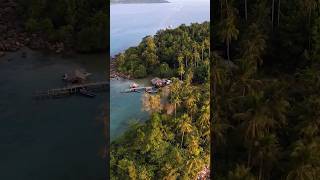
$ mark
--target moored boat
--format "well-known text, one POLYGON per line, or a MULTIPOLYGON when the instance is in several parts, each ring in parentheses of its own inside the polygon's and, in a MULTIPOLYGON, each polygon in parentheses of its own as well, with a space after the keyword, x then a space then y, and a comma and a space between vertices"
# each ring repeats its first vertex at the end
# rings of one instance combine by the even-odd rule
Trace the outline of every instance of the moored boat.
POLYGON ((80 91, 80 95, 81 94, 88 97, 94 97, 97 95, 93 93, 88 91, 89 90, 84 89, 80 89, 79 93, 80 91))
POLYGON ((130 86, 130 88, 135 88, 139 87, 139 85, 135 83, 132 83, 130 86))

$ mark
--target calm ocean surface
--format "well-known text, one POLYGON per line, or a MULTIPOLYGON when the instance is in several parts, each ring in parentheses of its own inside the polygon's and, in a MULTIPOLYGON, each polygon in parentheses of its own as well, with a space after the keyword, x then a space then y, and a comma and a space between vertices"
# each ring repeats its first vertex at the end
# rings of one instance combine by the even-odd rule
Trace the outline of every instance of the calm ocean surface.
MULTIPOLYGON (((112 56, 132 46, 138 45, 142 38, 148 35, 154 35, 159 30, 171 26, 176 27, 182 24, 199 23, 210 20, 210 0, 168 0, 172 3, 146 4, 121 4, 111 5, 111 10, 110 14, 111 18, 111 28, 110 32, 111 54, 112 56)), ((131 81, 121 80, 123 81, 113 80, 112 79, 110 93, 111 97, 110 112, 111 119, 110 124, 111 136, 111 140, 123 133, 131 120, 144 120, 149 117, 146 113, 141 111, 141 93, 120 93, 120 91, 129 87, 131 81)), ((143 84, 148 84, 150 80, 141 80, 143 84)))
POLYGON ((37 101, 32 99, 32 94, 39 90, 45 90, 51 88, 55 88, 64 86, 61 78, 64 73, 74 69, 82 68, 93 74, 90 80, 101 80, 106 79, 104 66, 106 62, 101 60, 106 58, 105 55, 81 55, 68 58, 63 58, 57 55, 50 55, 28 50, 26 59, 21 57, 21 52, 11 53, 0 59, 0 171, 0 180, 74 180, 103 179, 105 175, 105 164, 99 153, 104 146, 102 124, 98 122, 107 100, 107 93, 99 93, 96 97, 92 99, 80 96, 74 96, 60 99, 56 99, 37 101))
POLYGON ((177 27, 182 24, 188 24, 196 22, 200 23, 206 21, 210 21, 210 0, 169 0, 171 3, 142 4, 116 4, 111 6, 110 19, 111 17, 110 31, 111 55, 114 55, 132 46, 138 45, 142 38, 148 35, 154 35, 158 30, 167 28, 169 26, 177 27))

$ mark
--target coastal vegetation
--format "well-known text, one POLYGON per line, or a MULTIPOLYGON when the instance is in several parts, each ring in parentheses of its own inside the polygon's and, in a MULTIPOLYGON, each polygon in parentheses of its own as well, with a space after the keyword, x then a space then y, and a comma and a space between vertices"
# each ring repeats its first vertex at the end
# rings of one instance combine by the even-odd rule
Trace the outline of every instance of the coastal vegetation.
POLYGON ((299 180, 317 180, 320 176, 320 121, 319 117, 320 107, 320 60, 320 26, 319 1, 313 0, 258 0, 232 1, 214 1, 212 12, 214 13, 212 43, 213 71, 213 108, 213 122, 211 126, 213 130, 214 179, 250 179, 267 180, 276 179, 299 180))
POLYGON ((210 163, 210 95, 209 88, 210 84, 209 75, 209 58, 210 54, 209 27, 209 22, 205 22, 201 24, 194 23, 189 26, 182 25, 174 29, 161 30, 154 36, 146 36, 137 47, 131 47, 124 52, 117 55, 115 59, 117 63, 117 69, 134 77, 144 77, 150 75, 158 75, 162 77, 171 78, 172 82, 168 87, 164 88, 156 95, 145 94, 143 97, 143 110, 148 111, 150 115, 150 119, 145 122, 139 122, 133 123, 125 133, 111 143, 110 151, 111 163, 110 167, 111 179, 195 179, 204 171, 208 175, 207 169, 210 163), (169 87, 169 91, 165 90, 169 87))
POLYGON ((189 26, 182 25, 174 29, 160 30, 153 36, 146 36, 138 46, 129 48, 124 52, 116 55, 115 60, 117 64, 117 71, 130 75, 131 77, 138 78, 146 77, 148 75, 155 75, 163 77, 179 76, 181 81, 189 68, 195 72, 193 80, 199 82, 204 82, 207 80, 208 76, 210 48, 209 22, 205 22, 201 24, 194 23, 189 26))
POLYGON ((92 1, 82 0, 60 0, 56 1, 42 0, 17 0, 18 5, 18 13, 21 19, 24 23, 24 29, 31 34, 37 34, 50 42, 58 42, 63 43, 64 48, 69 48, 77 50, 79 52, 91 52, 106 51, 108 48, 108 12, 108 5, 106 0, 96 0, 92 1))

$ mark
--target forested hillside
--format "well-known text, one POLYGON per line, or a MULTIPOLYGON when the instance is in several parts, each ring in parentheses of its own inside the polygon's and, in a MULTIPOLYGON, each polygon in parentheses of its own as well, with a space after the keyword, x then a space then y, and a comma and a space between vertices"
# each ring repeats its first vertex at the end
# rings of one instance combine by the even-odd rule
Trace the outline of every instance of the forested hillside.
POLYGON ((17 0, 18 4, 19 4, 18 9, 19 14, 25 23, 24 24, 25 30, 31 33, 40 33, 41 36, 51 42, 61 42, 65 44, 63 45, 81 52, 85 52, 106 51, 108 47, 108 18, 108 5, 106 0, 95 0, 91 1, 83 0, 57 0, 53 1, 47 0, 17 0))
POLYGON ((255 179, 264 180, 284 179, 291 180, 318 180, 320 176, 320 140, 319 136, 320 114, 320 26, 319 1, 313 0, 249 0, 237 1, 232 0, 228 1, 214 1, 214 6, 213 37, 212 52, 214 60, 214 95, 213 99, 216 106, 212 107, 214 121, 212 125, 214 135, 213 139, 214 147, 214 179, 242 179, 251 180, 255 179))
POLYGON ((209 22, 201 24, 193 24, 189 26, 182 25, 176 29, 164 30, 159 31, 155 36, 149 36, 143 39, 139 46, 130 48, 117 56, 118 69, 124 72, 132 74, 135 77, 142 77, 153 74, 172 79, 172 84, 166 88, 162 88, 160 93, 153 95, 147 94, 143 95, 143 109, 150 113, 150 119, 144 123, 134 123, 124 135, 111 143, 111 179, 194 179, 198 177, 202 174, 208 175, 208 171, 210 155, 210 122, 209 61, 210 52, 209 31, 209 22))
POLYGON ((190 26, 182 25, 175 29, 161 30, 157 32, 155 36, 146 36, 139 45, 128 49, 123 53, 118 54, 115 59, 117 63, 117 70, 124 73, 128 74, 133 77, 138 78, 144 77, 148 75, 157 75, 161 77, 167 77, 183 75, 185 71, 184 69, 192 68, 195 72, 196 80, 203 83, 208 76, 208 74, 206 70, 209 65, 209 49, 210 51, 209 23, 207 22, 201 24, 191 24, 190 26))

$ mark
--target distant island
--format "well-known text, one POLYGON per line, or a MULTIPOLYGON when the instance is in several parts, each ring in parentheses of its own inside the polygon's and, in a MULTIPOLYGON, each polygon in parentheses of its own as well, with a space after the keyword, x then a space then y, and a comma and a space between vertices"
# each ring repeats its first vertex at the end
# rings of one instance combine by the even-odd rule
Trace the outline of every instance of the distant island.
POLYGON ((111 0, 111 2, 110 0, 111 4, 117 4, 115 3, 120 4, 120 3, 123 4, 127 4, 142 3, 169 3, 169 1, 165 0, 111 0))

